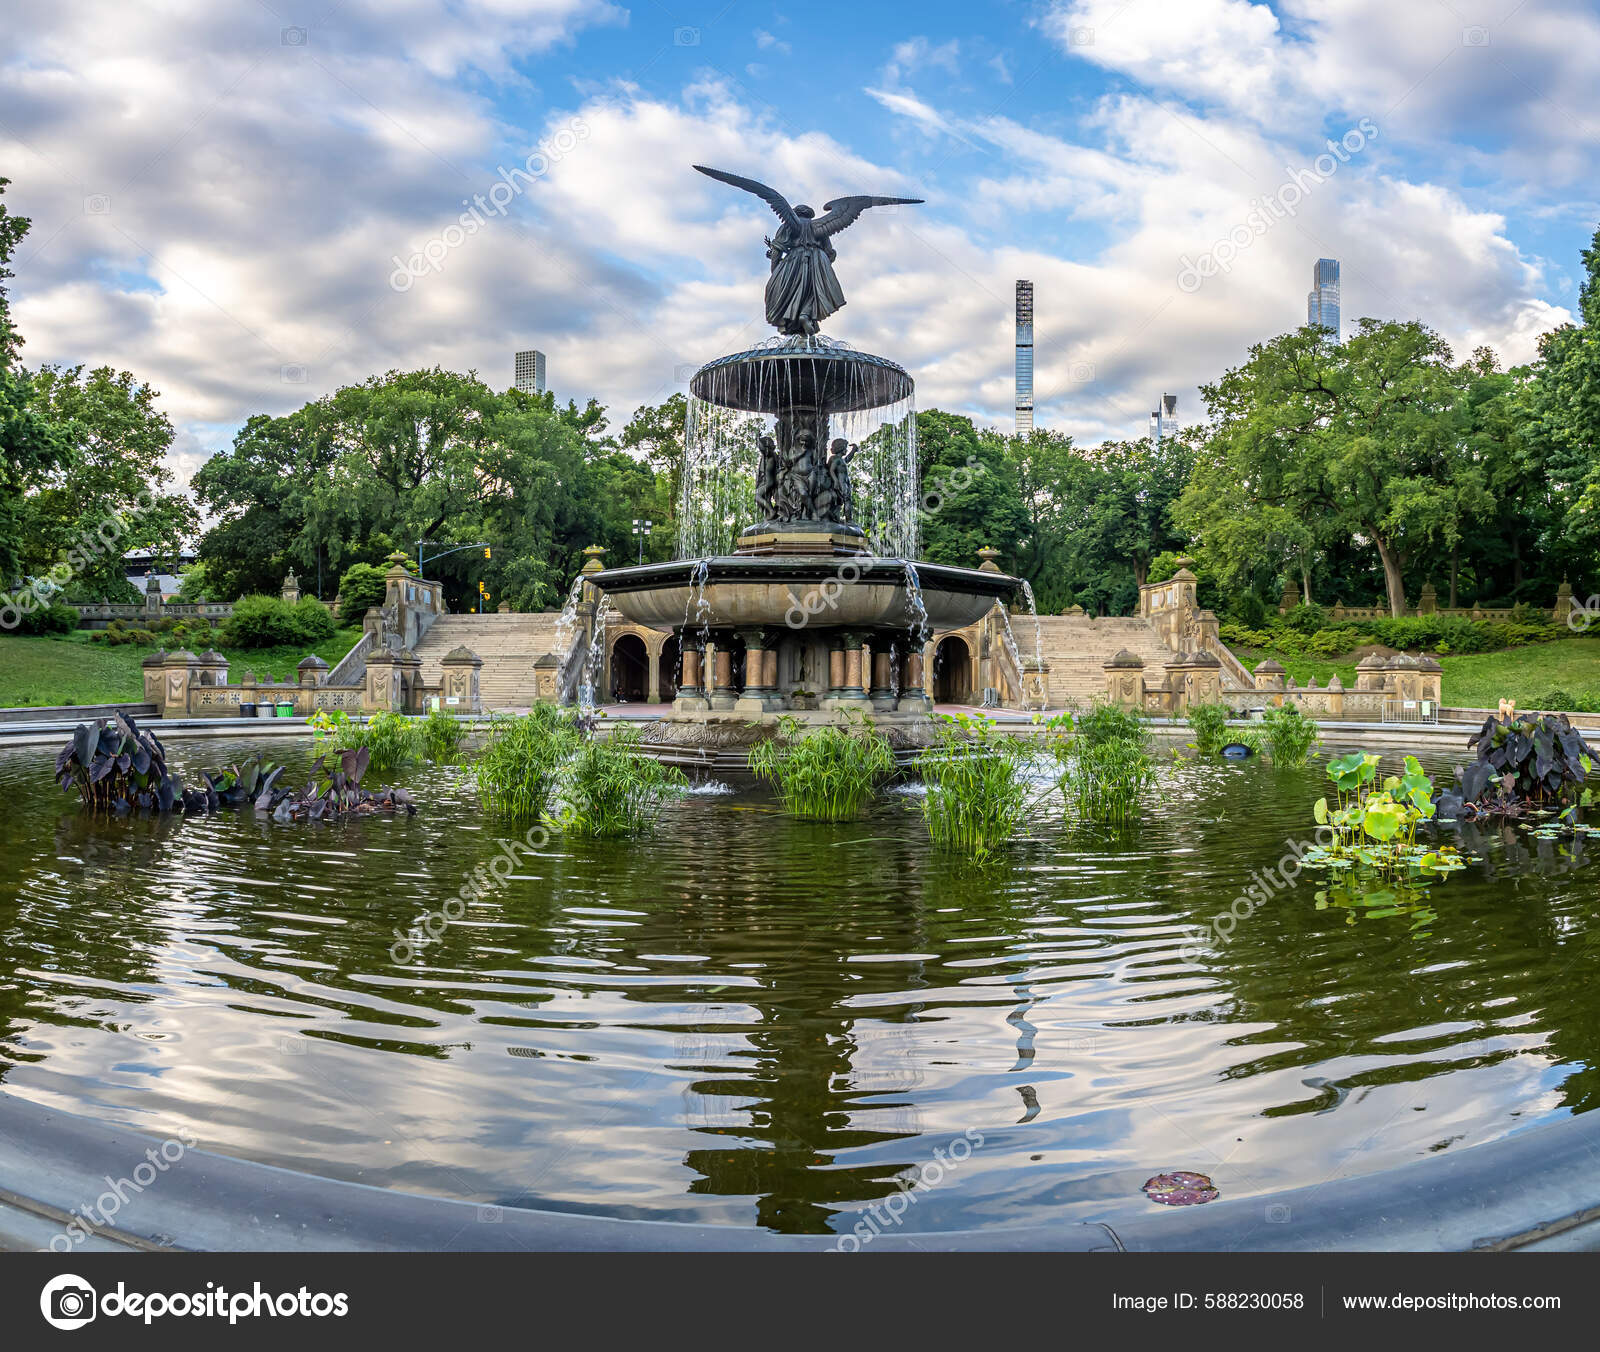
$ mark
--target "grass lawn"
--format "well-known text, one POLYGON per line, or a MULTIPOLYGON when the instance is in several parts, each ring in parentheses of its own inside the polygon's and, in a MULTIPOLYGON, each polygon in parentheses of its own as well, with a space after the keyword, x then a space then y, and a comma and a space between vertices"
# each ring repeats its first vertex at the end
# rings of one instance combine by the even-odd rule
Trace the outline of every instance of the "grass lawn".
MULTIPOLYGON (((1588 701, 1600 701, 1600 637, 1584 636, 1483 654, 1448 655, 1439 659, 1443 670, 1443 703, 1451 707, 1495 707, 1501 697, 1514 698, 1521 708, 1541 707, 1544 695, 1559 690, 1588 701)), ((1356 669, 1355 660, 1289 656, 1241 648, 1239 655, 1251 668, 1269 656, 1275 657, 1302 688, 1313 678, 1323 688, 1336 673, 1347 690, 1355 687, 1356 669)))
MULTIPOLYGON (((89 642, 88 630, 61 637, 0 636, 0 707, 137 702, 143 700, 142 661, 154 650, 130 644, 115 646, 89 642)), ((239 680, 247 668, 258 676, 271 675, 276 682, 294 679, 296 666, 310 651, 333 666, 361 639, 361 628, 339 629, 332 638, 310 648, 291 646, 251 649, 217 648, 230 662, 230 680, 239 680)))

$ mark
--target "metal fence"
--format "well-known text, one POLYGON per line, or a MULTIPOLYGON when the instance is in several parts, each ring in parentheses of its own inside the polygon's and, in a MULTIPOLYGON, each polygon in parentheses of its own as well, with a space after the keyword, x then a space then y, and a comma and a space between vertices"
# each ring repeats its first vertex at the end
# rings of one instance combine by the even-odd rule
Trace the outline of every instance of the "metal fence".
POLYGON ((1406 699, 1396 696, 1385 696, 1381 718, 1384 723, 1411 724, 1437 724, 1439 720, 1439 705, 1437 701, 1426 699, 1406 699))

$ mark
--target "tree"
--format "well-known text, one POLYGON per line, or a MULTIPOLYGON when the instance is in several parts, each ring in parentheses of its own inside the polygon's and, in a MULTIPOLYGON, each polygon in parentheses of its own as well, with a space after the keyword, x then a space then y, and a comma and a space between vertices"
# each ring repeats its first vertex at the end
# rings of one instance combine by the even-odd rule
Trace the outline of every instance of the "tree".
MULTIPOLYGON (((32 223, 26 218, 13 216, 0 201, 0 587, 16 582, 23 566, 21 543, 26 515, 24 494, 36 476, 59 467, 70 450, 64 429, 50 422, 39 401, 33 381, 17 362, 23 341, 12 324, 4 281, 14 275, 6 265, 32 223)), ((0 197, 10 181, 0 176, 0 197)))
POLYGON ((1014 556, 1027 526, 1027 513, 1020 498, 1016 478, 1000 438, 982 436, 968 417, 932 410, 916 413, 917 441, 921 473, 921 508, 920 531, 923 555, 930 561, 969 567, 975 566, 977 550, 991 546, 1008 559, 1014 556))
POLYGON ((34 474, 34 486, 25 503, 25 563, 41 574, 63 565, 71 573, 73 593, 88 598, 119 592, 127 585, 122 557, 129 549, 142 549, 173 560, 198 527, 198 516, 188 495, 166 491, 173 479, 165 458, 173 438, 173 426, 156 405, 157 392, 128 373, 100 367, 86 373, 81 366, 68 369, 45 367, 35 378, 36 393, 43 415, 63 431, 70 452, 50 471, 34 474))
POLYGON ((1251 348, 1247 362, 1201 390, 1215 423, 1192 480, 1180 500, 1175 518, 1221 577, 1240 577, 1262 549, 1303 554, 1320 543, 1363 542, 1379 555, 1392 615, 1404 614, 1407 567, 1415 561, 1437 562, 1458 545, 1469 521, 1494 509, 1481 466, 1467 453, 1462 408, 1463 376, 1442 339, 1423 324, 1362 320, 1347 344, 1334 344, 1318 329, 1307 327, 1251 348))
POLYGON ((1553 567, 1585 586, 1600 585, 1600 570, 1594 561, 1600 553, 1600 233, 1599 229, 1582 256, 1586 274, 1579 297, 1580 324, 1566 324, 1540 337, 1538 358, 1524 402, 1530 453, 1540 482, 1547 491, 1550 520, 1548 545, 1553 567))

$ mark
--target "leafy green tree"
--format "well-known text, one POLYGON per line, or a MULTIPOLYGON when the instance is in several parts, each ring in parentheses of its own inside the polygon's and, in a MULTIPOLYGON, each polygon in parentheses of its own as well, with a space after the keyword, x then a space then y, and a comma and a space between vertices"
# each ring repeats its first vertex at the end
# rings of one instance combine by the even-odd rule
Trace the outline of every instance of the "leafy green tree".
POLYGON ((40 575, 63 563, 72 576, 74 592, 87 596, 106 595, 127 585, 121 556, 132 548, 173 559, 198 528, 199 517, 189 496, 168 490, 173 478, 165 458, 174 436, 171 423, 156 405, 157 392, 128 373, 102 367, 86 372, 81 366, 68 369, 46 367, 35 376, 36 394, 45 416, 63 431, 70 449, 66 459, 49 471, 34 476, 34 488, 25 501, 25 562, 40 575))
POLYGON ((1472 520, 1494 509, 1482 468, 1467 452, 1462 405, 1464 379, 1443 339, 1420 323, 1361 320, 1349 342, 1338 346, 1310 326, 1251 348, 1248 361, 1202 389, 1214 427, 1174 515, 1219 575, 1232 579, 1246 575, 1262 549, 1302 553, 1322 541, 1365 541, 1379 556, 1392 615, 1404 613, 1407 565, 1447 558, 1472 520))
MULTIPOLYGON (((14 216, 0 201, 0 588, 17 582, 24 565, 22 544, 26 518, 25 493, 37 476, 56 469, 70 453, 65 430, 50 421, 28 373, 17 363, 23 340, 12 324, 4 281, 14 275, 6 265, 30 227, 29 218, 14 216)), ((0 197, 11 181, 0 176, 0 197)))
POLYGON ((917 441, 921 472, 921 509, 920 532, 924 557, 933 562, 976 567, 978 549, 994 547, 1009 561, 1014 558, 1027 526, 1027 515, 1003 439, 980 434, 969 418, 933 409, 916 413, 917 441))

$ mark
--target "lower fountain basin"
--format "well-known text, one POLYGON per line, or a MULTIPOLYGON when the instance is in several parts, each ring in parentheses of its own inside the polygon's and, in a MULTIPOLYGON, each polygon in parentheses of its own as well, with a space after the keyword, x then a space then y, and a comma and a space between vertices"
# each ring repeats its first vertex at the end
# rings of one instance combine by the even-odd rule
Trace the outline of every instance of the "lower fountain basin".
MULTIPOLYGON (((896 559, 837 557, 758 557, 719 556, 704 560, 685 560, 600 571, 589 577, 627 620, 663 632, 683 627, 732 627, 785 624, 796 629, 812 625, 904 630, 913 623, 906 562, 896 559)), ((927 563, 914 564, 929 627, 940 631, 963 628, 983 618, 996 602, 1008 602, 1022 586, 1020 580, 1002 573, 927 563)))

